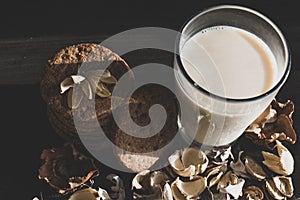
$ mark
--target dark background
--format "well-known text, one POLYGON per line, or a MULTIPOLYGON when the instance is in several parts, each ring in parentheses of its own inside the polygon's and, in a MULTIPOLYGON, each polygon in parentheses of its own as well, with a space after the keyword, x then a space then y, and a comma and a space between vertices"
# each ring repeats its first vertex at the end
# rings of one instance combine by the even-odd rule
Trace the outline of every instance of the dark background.
MULTIPOLYGON (((169 28, 179 30, 183 23, 191 16, 207 7, 220 4, 235 4, 247 6, 257 10, 269 17, 278 25, 283 32, 290 46, 292 57, 292 70, 288 80, 279 93, 276 99, 283 101, 290 99, 295 102, 296 108, 294 115, 294 126, 297 132, 300 132, 300 83, 298 79, 300 75, 300 22, 300 11, 295 1, 217 1, 213 0, 163 1, 126 0, 120 1, 56 1, 29 0, 21 1, 12 0, 0 3, 0 87, 1 91, 0 106, 1 133, 0 144, 1 161, 0 166, 0 200, 9 195, 9 199, 30 199, 41 191, 44 187, 37 178, 37 171, 41 163, 39 157, 42 149, 61 144, 61 140, 54 132, 48 123, 45 106, 41 99, 39 83, 43 69, 47 60, 52 57, 55 52, 64 46, 86 41, 99 43, 104 39, 114 34, 133 28, 151 26, 169 28)), ((296 159, 296 167, 294 175, 294 184, 297 196, 300 196, 300 182, 299 178, 300 164, 299 152, 300 143, 290 147, 296 159)))

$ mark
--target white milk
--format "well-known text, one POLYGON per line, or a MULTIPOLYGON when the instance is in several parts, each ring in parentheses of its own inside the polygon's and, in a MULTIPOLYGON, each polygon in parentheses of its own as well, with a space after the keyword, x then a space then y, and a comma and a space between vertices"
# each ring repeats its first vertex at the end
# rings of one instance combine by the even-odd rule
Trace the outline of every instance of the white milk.
MULTIPOLYGON (((185 70, 192 80, 201 87, 211 93, 219 96, 236 99, 243 99, 257 96, 266 92, 276 83, 277 77, 277 68, 276 61, 273 54, 267 45, 259 38, 251 33, 241 29, 227 26, 216 26, 201 31, 192 36, 180 49, 180 54, 183 66, 185 70)), ((217 105, 217 102, 208 101, 203 93, 191 87, 179 80, 181 75, 176 74, 177 82, 182 93, 180 95, 184 103, 184 113, 181 114, 181 122, 187 135, 193 135, 192 131, 197 130, 194 140, 202 144, 217 146, 229 144, 239 137, 247 126, 264 110, 267 105, 269 100, 251 105, 245 103, 244 107, 229 103, 225 111, 214 111, 213 107, 217 105), (195 109, 199 109, 200 115, 196 117, 189 115, 195 109)))

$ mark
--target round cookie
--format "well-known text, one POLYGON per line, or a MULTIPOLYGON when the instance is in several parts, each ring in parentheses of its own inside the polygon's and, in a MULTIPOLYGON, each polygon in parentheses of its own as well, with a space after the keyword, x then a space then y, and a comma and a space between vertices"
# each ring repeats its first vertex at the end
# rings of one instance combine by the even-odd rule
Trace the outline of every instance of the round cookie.
MULTIPOLYGON (((49 121, 59 135, 64 139, 71 142, 80 144, 81 143, 74 125, 74 118, 76 118, 84 129, 87 132, 95 130, 96 126, 110 127, 111 121, 111 107, 110 109, 111 96, 100 97, 93 92, 94 100, 93 98, 94 104, 92 104, 90 99, 87 96, 83 95, 79 108, 71 109, 68 105, 68 90, 62 93, 61 88, 61 84, 65 79, 74 75, 77 75, 84 62, 86 68, 89 70, 99 70, 107 67, 107 62, 112 62, 107 69, 114 78, 118 79, 131 69, 122 58, 107 48, 94 43, 85 43, 83 44, 78 44, 66 47, 57 52, 51 60, 49 60, 45 69, 41 82, 41 95, 47 106, 48 111, 49 121), (92 111, 95 107, 96 113, 92 111), (94 122, 99 122, 99 124, 94 122)), ((103 83, 110 92, 113 90, 114 85, 103 83)))

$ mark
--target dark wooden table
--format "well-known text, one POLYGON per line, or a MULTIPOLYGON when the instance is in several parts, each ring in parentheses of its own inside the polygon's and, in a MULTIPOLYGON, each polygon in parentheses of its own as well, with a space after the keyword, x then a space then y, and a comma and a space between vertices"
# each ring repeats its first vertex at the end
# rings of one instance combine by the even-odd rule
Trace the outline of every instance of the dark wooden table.
MULTIPOLYGON (((112 1, 60 1, 56 0, 46 1, 29 0, 21 1, 10 0, 9 2, 0 6, 0 84, 1 92, 0 104, 1 108, 0 169, 0 200, 9 195, 11 199, 30 199, 41 191, 42 187, 37 177, 37 171, 41 163, 40 156, 42 149, 62 144, 61 139, 57 136, 48 122, 45 106, 41 99, 39 84, 46 61, 59 49, 66 46, 82 42, 94 42, 98 43, 110 36, 125 30, 133 28, 150 26, 170 28, 176 30, 191 16, 206 7, 221 4, 237 4, 254 8, 269 17, 280 27, 287 39, 292 53, 292 70, 286 83, 277 96, 278 100, 283 102, 290 98, 297 106, 294 115, 294 125, 296 132, 300 133, 300 25, 300 13, 296 1, 217 1, 213 0, 201 1, 146 1, 134 0, 112 1)), ((295 157, 294 185, 297 196, 300 196, 300 141, 289 147, 295 157)), ((161 55, 154 52, 147 54, 142 54, 129 62, 134 64, 158 58, 171 65, 173 57, 161 55)))

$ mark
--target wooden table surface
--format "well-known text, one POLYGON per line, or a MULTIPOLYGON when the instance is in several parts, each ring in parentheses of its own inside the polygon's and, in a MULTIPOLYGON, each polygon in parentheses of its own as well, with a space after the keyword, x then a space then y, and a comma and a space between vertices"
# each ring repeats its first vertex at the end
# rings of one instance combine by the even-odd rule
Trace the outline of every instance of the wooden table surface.
MULTIPOLYGON (((10 199, 30 199, 41 191, 40 182, 37 178, 37 170, 41 164, 40 155, 42 149, 58 145, 62 143, 61 139, 55 134, 48 122, 45 106, 41 99, 39 84, 46 61, 59 49, 66 46, 82 42, 94 42, 98 43, 112 35, 132 28, 152 26, 169 28, 177 31, 188 18, 206 7, 221 4, 235 4, 247 6, 257 10, 269 17, 280 27, 287 39, 292 55, 292 68, 289 78, 278 94, 277 99, 283 102, 289 99, 295 103, 296 108, 293 117, 295 131, 300 134, 300 39, 300 11, 295 1, 230 1, 200 0, 178 1, 146 1, 134 0, 112 1, 60 1, 56 0, 46 1, 28 0, 22 2, 11 0, 6 4, 0 4, 0 86, 2 94, 0 99, 1 113, 1 126, 0 151, 1 155, 0 174, 0 200, 4 196, 10 195, 10 199)), ((289 147, 295 157, 295 171, 293 175, 296 195, 300 197, 300 140, 294 145, 289 147)), ((152 59, 159 59, 170 65, 172 64, 172 55, 162 55, 156 52, 140 55, 132 59, 130 64, 136 64, 148 61, 152 59)))

